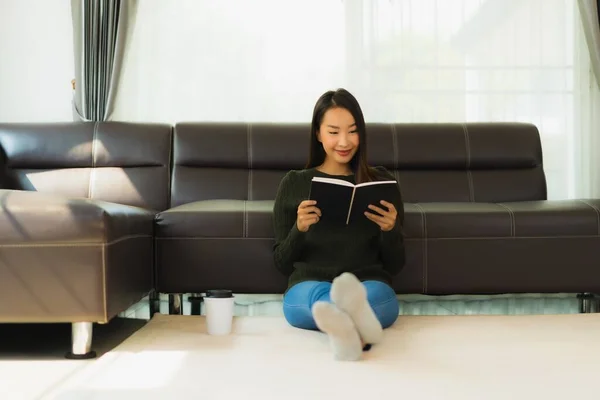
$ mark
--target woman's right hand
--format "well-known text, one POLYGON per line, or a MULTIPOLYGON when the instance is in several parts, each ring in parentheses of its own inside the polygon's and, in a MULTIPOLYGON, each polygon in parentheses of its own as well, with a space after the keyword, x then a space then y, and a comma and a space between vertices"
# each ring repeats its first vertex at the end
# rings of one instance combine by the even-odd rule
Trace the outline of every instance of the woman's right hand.
POLYGON ((296 222, 298 230, 302 232, 307 232, 310 226, 318 222, 321 216, 321 212, 319 208, 316 207, 316 201, 312 200, 306 200, 302 201, 298 207, 297 214, 297 220, 296 222))

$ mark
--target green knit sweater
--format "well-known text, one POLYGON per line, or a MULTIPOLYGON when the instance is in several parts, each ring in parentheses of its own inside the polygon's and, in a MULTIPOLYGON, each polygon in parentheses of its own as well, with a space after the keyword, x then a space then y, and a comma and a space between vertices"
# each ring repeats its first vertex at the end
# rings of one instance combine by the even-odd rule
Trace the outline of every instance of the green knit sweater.
MULTIPOLYGON (((365 217, 362 221, 343 227, 328 225, 321 221, 311 226, 307 232, 298 231, 296 223, 298 206, 304 200, 308 199, 312 178, 318 176, 342 179, 355 183, 354 176, 329 175, 312 168, 303 170, 294 170, 287 173, 281 182, 276 197, 273 216, 275 237, 274 258, 276 268, 289 278, 288 289, 299 282, 310 280, 329 281, 344 272, 352 272, 362 281, 369 280, 378 280, 390 284, 392 279, 404 266, 405 256, 402 228, 404 220, 404 208, 402 202, 394 204, 398 213, 395 228, 388 232, 382 232, 379 226, 365 217)), ((381 180, 393 180, 395 179, 384 167, 375 167, 381 180)))

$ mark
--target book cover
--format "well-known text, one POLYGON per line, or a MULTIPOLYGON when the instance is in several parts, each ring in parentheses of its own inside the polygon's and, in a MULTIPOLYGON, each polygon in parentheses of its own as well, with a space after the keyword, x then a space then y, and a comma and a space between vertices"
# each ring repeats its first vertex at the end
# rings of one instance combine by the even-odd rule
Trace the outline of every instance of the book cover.
POLYGON ((400 193, 397 182, 393 180, 367 182, 355 185, 350 182, 340 179, 316 177, 312 179, 309 199, 317 201, 317 207, 322 211, 321 221, 326 221, 330 223, 341 224, 347 225, 361 218, 365 218, 364 211, 375 212, 367 207, 371 204, 386 209, 380 202, 382 200, 394 203, 400 198, 400 193))

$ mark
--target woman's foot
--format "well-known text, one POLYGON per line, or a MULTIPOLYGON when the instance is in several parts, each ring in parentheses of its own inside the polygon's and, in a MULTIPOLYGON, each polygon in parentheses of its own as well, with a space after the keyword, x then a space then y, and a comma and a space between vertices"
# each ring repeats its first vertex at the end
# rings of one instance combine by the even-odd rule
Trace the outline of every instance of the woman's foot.
POLYGON ((383 334, 383 329, 373 310, 368 302, 366 290, 363 284, 352 273, 344 273, 333 280, 330 296, 339 309, 345 312, 351 317, 362 340, 366 344, 376 344, 381 341, 383 334))
POLYGON ((318 328, 329 336, 331 346, 336 360, 345 361, 355 361, 361 358, 362 350, 361 340, 352 320, 347 314, 340 310, 333 304, 325 302, 316 302, 312 308, 313 316, 318 328))

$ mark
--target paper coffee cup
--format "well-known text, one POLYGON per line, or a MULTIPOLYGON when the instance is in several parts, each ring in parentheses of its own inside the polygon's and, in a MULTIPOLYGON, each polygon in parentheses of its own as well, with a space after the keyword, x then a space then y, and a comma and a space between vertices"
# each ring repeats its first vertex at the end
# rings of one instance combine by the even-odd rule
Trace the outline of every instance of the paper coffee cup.
POLYGON ((231 333, 234 308, 234 296, 230 290, 209 290, 204 298, 207 332, 210 335, 227 335, 231 333))

